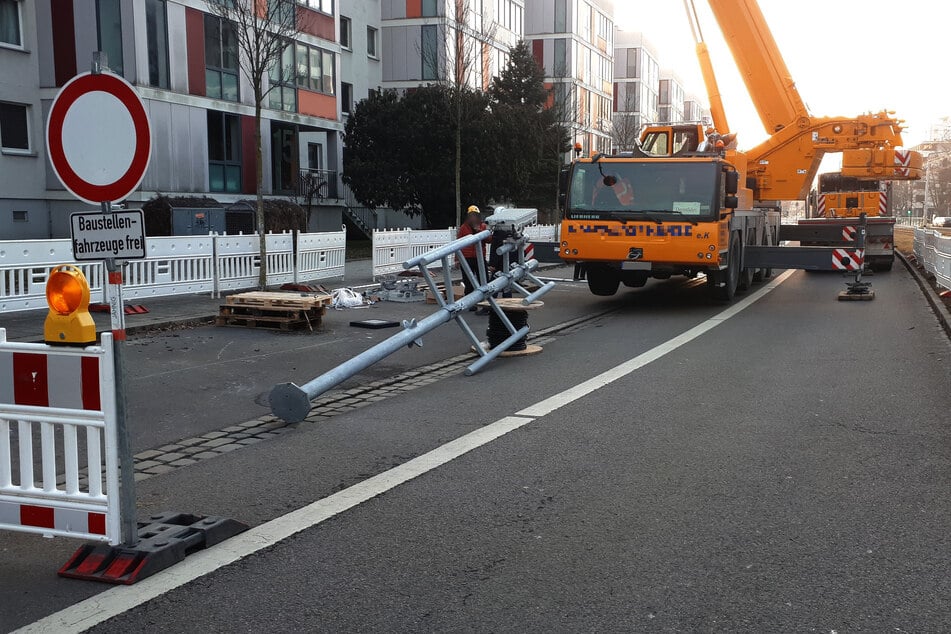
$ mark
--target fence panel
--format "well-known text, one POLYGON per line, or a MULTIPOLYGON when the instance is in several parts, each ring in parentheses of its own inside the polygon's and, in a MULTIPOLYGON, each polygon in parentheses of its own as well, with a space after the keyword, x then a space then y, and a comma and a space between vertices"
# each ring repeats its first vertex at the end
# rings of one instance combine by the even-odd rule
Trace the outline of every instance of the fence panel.
POLYGON ((114 372, 111 335, 104 332, 101 345, 81 349, 6 342, 5 330, 0 327, 0 530, 73 537, 116 543, 120 541, 120 520, 114 372))
POLYGON ((267 234, 266 239, 267 260, 268 264, 267 273, 267 285, 278 285, 295 281, 295 266, 293 238, 293 233, 287 232, 279 234, 267 234))
POLYGON ((0 241, 0 312, 41 309, 46 309, 45 286, 50 270, 59 264, 72 263, 81 269, 90 285, 94 301, 102 293, 103 285, 104 265, 100 262, 91 262, 76 263, 73 259, 71 243, 69 239, 48 240, 0 241))
MULTIPOLYGON (((403 262, 449 243, 456 238, 456 228, 435 230, 414 230, 410 229, 376 230, 373 234, 373 278, 403 271, 403 262)), ((437 268, 441 266, 441 262, 430 263, 429 268, 437 268)), ((454 258, 450 255, 450 265, 454 263, 454 258)))
POLYGON ((932 232, 934 249, 933 272, 935 275, 938 283, 946 288, 951 289, 951 237, 945 236, 936 231, 932 232))
POLYGON ((220 291, 247 288, 257 285, 259 272, 259 237, 255 234, 239 235, 216 236, 215 244, 216 276, 215 290, 220 291))
POLYGON ((542 242, 546 243, 553 242, 558 242, 558 238, 560 225, 531 225, 526 227, 522 231, 523 235, 531 242, 536 243, 542 242))
POLYGON ((140 260, 130 260, 124 269, 123 297, 127 299, 207 292, 211 292, 214 287, 214 249, 212 236, 165 236, 146 238, 147 258, 140 260))
POLYGON ((386 229, 384 230, 374 230, 372 238, 372 274, 374 279, 385 274, 396 273, 403 271, 402 263, 411 258, 410 237, 411 229, 386 229))
POLYGON ((303 282, 344 276, 345 272, 346 244, 346 231, 344 227, 340 232, 299 233, 297 237, 297 253, 296 282, 303 282))

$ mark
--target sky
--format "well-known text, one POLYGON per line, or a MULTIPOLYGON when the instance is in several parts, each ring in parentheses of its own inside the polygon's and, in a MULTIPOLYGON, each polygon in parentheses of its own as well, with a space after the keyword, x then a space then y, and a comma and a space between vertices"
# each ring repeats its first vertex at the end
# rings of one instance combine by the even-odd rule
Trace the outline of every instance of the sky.
MULTIPOLYGON (((851 116, 888 109, 905 121, 904 143, 907 148, 927 139, 932 125, 941 117, 951 115, 951 45, 951 2, 944 0, 759 0, 760 6, 804 102, 813 116, 851 116)), ((671 68, 684 81, 685 89, 707 104, 706 93, 694 52, 694 42, 682 0, 614 0, 615 24, 623 30, 643 32, 656 48, 661 68, 671 68)), ((695 0, 704 37, 708 45, 730 125, 737 132, 740 149, 752 147, 768 137, 749 98, 706 0, 695 0)))

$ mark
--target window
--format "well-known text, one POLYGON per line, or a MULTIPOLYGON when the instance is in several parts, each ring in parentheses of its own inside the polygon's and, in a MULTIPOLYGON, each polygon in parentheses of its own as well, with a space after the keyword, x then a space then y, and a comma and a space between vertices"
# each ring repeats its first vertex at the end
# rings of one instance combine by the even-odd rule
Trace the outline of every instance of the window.
POLYGON ((350 18, 342 16, 340 18, 340 46, 346 49, 351 49, 352 32, 351 31, 352 26, 350 18))
POLYGON ((15 222, 28 222, 28 210, 12 210, 12 220, 15 222))
POLYGON ((369 26, 367 28, 367 52, 368 56, 373 57, 377 57, 377 29, 369 26))
POLYGON ((568 0, 555 0, 555 33, 563 33, 568 30, 568 9, 567 4, 568 0))
POLYGON ((235 24, 207 13, 204 17, 205 37, 206 91, 206 96, 229 101, 238 101, 239 96, 238 81, 238 54, 237 33, 235 24))
POLYGON ((437 4, 436 0, 422 0, 421 7, 421 15, 424 17, 433 17, 437 16, 437 4))
POLYGON ((296 85, 301 88, 331 95, 335 94, 335 63, 334 54, 319 48, 307 46, 302 44, 296 44, 296 85))
POLYGON ((323 152, 321 143, 308 143, 308 169, 317 170, 321 169, 321 159, 323 152))
POLYGON ((332 15, 334 11, 334 5, 333 0, 298 0, 299 4, 306 6, 324 13, 332 15))
POLYGON ((97 0, 96 5, 97 33, 99 50, 107 54, 108 67, 119 75, 123 75, 123 58, 120 0, 97 0))
POLYGON ((28 106, 24 105, 0 102, 0 146, 4 151, 25 152, 30 152, 28 117, 28 106))
POLYGON ((567 43, 565 39, 554 40, 554 48, 553 73, 555 77, 565 77, 567 73, 566 45, 567 43))
POLYGON ((208 137, 209 175, 209 190, 219 192, 230 192, 237 193, 241 191, 241 172, 240 121, 238 116, 217 111, 208 110, 207 115, 208 137))
POLYGON ((437 27, 434 25, 425 25, 421 27, 421 57, 422 71, 421 78, 424 80, 434 80, 438 79, 438 66, 439 68, 437 33, 437 27))
POLYGON ((627 71, 626 78, 637 78, 640 76, 638 72, 638 58, 640 49, 636 48, 627 49, 627 71))
POLYGON ((19 7, 19 0, 0 0, 0 44, 6 44, 22 48, 21 19, 19 7))
MULTIPOLYGON (((297 112, 297 98, 296 83, 299 79, 295 74, 295 44, 288 44, 283 51, 280 62, 271 68, 269 75, 272 88, 269 94, 269 105, 272 109, 297 112)), ((308 68, 306 61, 304 67, 305 76, 308 68)))
POLYGON ((167 18, 166 9, 166 0, 146 0, 146 16, 147 48, 149 75, 149 84, 156 87, 169 88, 168 49, 167 18))
POLYGON ((353 88, 352 84, 341 82, 341 108, 343 113, 348 114, 352 112, 353 100, 353 88))

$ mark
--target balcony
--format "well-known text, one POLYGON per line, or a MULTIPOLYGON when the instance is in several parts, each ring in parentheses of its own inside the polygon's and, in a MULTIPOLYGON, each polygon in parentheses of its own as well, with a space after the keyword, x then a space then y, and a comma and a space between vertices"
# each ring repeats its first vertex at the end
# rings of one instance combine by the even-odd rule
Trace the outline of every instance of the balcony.
POLYGON ((341 186, 337 170, 300 169, 297 184, 297 195, 302 198, 311 200, 313 204, 339 204, 341 186))

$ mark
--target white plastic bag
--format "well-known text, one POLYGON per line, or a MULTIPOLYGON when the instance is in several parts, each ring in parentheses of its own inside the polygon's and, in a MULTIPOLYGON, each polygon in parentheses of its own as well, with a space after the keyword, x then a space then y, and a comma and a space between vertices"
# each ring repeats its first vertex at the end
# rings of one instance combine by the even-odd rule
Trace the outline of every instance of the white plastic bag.
POLYGON ((332 306, 337 309, 358 307, 364 304, 363 296, 352 289, 348 288, 339 288, 332 291, 332 306))

